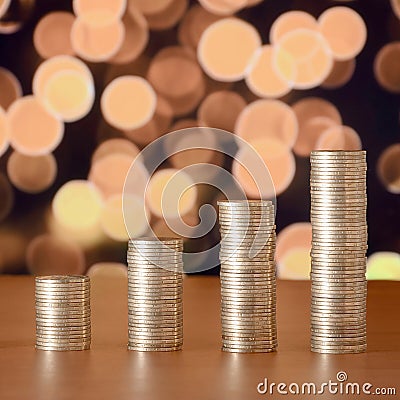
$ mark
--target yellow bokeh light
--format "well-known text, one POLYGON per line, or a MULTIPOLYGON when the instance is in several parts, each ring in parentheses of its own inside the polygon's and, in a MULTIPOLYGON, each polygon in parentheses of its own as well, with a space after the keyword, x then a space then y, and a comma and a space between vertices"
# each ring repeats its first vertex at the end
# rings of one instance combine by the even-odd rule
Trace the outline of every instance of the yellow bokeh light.
POLYGON ((310 252, 309 248, 303 247, 298 247, 292 249, 286 253, 279 264, 278 275, 279 279, 286 279, 307 280, 310 278, 311 264, 311 259, 310 252))
POLYGON ((62 71, 53 75, 48 81, 44 90, 44 102, 47 108, 50 112, 66 122, 73 122, 79 120, 89 113, 94 101, 94 88, 90 80, 88 81, 84 75, 75 71, 62 71))
POLYGON ((63 185, 58 191, 54 197, 52 205, 53 214, 59 224, 74 231, 85 230, 98 226, 100 221, 103 204, 103 200, 100 192, 92 183, 84 180, 72 180, 63 185))
POLYGON ((46 86, 49 80, 58 73, 68 71, 74 71, 81 74, 93 86, 93 78, 91 72, 84 62, 74 57, 65 55, 61 55, 50 58, 39 65, 39 66, 35 72, 32 83, 32 88, 33 92, 38 99, 43 99, 45 94, 46 86))
POLYGON ((149 182, 146 192, 146 201, 149 208, 153 214, 159 217, 174 218, 182 217, 190 212, 195 205, 197 196, 197 191, 190 176, 186 173, 177 169, 169 168, 155 172, 149 182))
POLYGON ((400 254, 395 252, 376 252, 368 257, 367 262, 367 280, 400 280, 400 254))
POLYGON ((132 237, 140 237, 148 230, 148 217, 145 208, 143 197, 135 196, 126 194, 123 201, 122 195, 116 195, 107 199, 104 206, 101 217, 101 226, 105 234, 112 239, 119 241, 127 241, 130 235, 132 237), (126 228, 124 217, 130 221, 126 221, 126 223, 130 228, 129 235, 126 228), (129 210, 129 213, 123 214, 123 202, 124 201, 126 210, 129 210))

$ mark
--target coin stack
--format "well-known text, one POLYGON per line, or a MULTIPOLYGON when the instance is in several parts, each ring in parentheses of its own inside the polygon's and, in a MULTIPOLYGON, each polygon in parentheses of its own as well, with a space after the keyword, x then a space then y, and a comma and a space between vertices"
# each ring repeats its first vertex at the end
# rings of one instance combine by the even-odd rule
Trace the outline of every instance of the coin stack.
POLYGON ((221 268, 220 276, 221 286, 222 351, 230 352, 268 352, 275 351, 277 347, 276 308, 276 273, 274 257, 275 249, 275 241, 274 208, 271 201, 219 201, 219 217, 221 236, 221 248, 220 252, 221 268))
POLYGON ((311 189, 312 257, 311 280, 312 293, 311 314, 311 351, 323 353, 357 353, 366 351, 366 296, 367 292, 366 271, 367 232, 366 211, 367 204, 366 191, 366 151, 314 151, 311 155, 311 174, 310 183, 311 189))
POLYGON ((129 241, 127 258, 128 262, 128 334, 129 338, 128 349, 140 351, 169 351, 180 350, 183 345, 183 264, 182 258, 183 244, 182 239, 168 238, 142 238, 129 241))
POLYGON ((85 276, 40 276, 35 278, 36 320, 36 348, 42 350, 57 350, 61 351, 74 350, 85 350, 90 348, 91 336, 90 283, 89 277, 85 276))

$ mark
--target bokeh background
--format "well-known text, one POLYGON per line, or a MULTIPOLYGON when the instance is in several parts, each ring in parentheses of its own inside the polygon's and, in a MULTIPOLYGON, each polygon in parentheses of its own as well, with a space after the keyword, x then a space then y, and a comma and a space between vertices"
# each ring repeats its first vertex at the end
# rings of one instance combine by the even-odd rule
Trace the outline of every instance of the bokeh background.
MULTIPOLYGON (((249 140, 259 152, 269 167, 277 190, 277 259, 279 277, 287 279, 308 279, 311 230, 309 222, 309 154, 312 149, 366 149, 368 153, 368 217, 369 223, 368 278, 373 279, 400 279, 400 2, 396 0, 313 1, 307 0, 100 0, 57 0, 0 0, 0 273, 83 273, 96 264, 125 263, 127 238, 121 210, 123 182, 130 165, 140 150, 163 134, 183 128, 206 126, 227 130, 249 140)), ((139 198, 132 198, 132 208, 137 219, 137 236, 146 234, 144 208, 150 215, 153 232, 163 236, 171 233, 157 213, 157 194, 164 182, 159 176, 153 179, 155 195, 144 204, 139 198)), ((231 162, 217 153, 198 152, 176 157, 165 165, 172 172, 199 160, 231 168, 231 162)), ((185 208, 184 221, 195 226, 198 222, 197 209, 205 202, 215 205, 220 193, 203 188, 194 195, 196 204, 185 208)), ((217 227, 199 243, 205 249, 219 240, 217 227)), ((187 241, 187 250, 196 251, 196 246, 187 241)), ((251 196, 249 183, 239 176, 251 196)), ((183 144, 169 143, 177 148, 183 144)))

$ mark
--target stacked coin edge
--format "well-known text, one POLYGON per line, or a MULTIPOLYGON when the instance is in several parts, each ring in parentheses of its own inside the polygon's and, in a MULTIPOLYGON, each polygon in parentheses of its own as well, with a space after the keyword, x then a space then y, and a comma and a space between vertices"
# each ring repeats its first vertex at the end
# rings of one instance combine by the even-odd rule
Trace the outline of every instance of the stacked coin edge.
POLYGON ((341 354, 365 352, 367 347, 366 330, 366 296, 367 292, 366 267, 367 233, 366 208, 367 204, 366 189, 366 151, 314 151, 311 155, 311 173, 310 177, 312 238, 311 263, 311 345, 312 352, 341 354))
POLYGON ((91 319, 90 296, 90 280, 88 276, 74 275, 53 275, 51 276, 39 276, 35 277, 35 300, 36 322, 36 348, 40 350, 54 350, 59 351, 86 350, 90 349, 91 341, 91 319))
POLYGON ((221 307, 222 351, 241 353, 270 352, 277 350, 276 301, 276 275, 274 255, 275 251, 275 220, 274 207, 271 201, 264 200, 250 201, 218 201, 221 238, 220 256, 221 266, 220 278, 221 284, 221 307))
POLYGON ((170 238, 141 238, 129 240, 127 257, 128 265, 128 349, 138 351, 174 351, 181 350, 183 346, 183 263, 182 259, 183 243, 182 239, 170 238))

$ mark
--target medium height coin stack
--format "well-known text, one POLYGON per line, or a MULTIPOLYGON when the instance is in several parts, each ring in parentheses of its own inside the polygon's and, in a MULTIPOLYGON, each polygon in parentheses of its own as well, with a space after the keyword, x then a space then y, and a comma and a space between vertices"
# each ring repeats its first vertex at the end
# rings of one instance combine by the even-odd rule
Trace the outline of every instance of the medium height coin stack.
POLYGON ((221 236, 221 248, 220 252, 221 266, 220 278, 221 282, 221 311, 222 333, 222 350, 230 352, 268 352, 275 351, 277 347, 276 308, 276 272, 274 259, 275 245, 274 207, 271 201, 220 201, 219 206, 219 217, 221 236))
POLYGON ((128 250, 128 331, 129 340, 127 349, 141 351, 169 351, 180 350, 183 345, 183 263, 182 259, 183 243, 181 239, 167 238, 143 238, 129 241, 128 250))
POLYGON ((311 315, 311 351, 323 353, 354 353, 366 351, 366 296, 367 292, 366 271, 367 230, 366 213, 367 202, 366 193, 366 151, 316 151, 311 153, 311 187, 312 261, 311 276, 312 292, 311 315))
POLYGON ((85 276, 42 276, 35 278, 36 340, 36 348, 43 350, 58 350, 62 351, 71 350, 85 350, 90 348, 91 336, 90 283, 89 277, 85 276))

